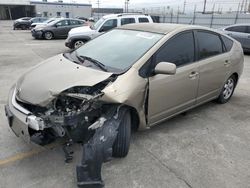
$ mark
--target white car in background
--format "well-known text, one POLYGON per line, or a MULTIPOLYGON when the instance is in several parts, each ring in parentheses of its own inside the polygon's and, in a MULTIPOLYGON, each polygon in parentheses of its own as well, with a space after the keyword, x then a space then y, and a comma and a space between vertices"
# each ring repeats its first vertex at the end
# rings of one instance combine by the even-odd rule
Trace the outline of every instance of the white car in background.
POLYGON ((90 26, 84 26, 71 29, 69 33, 68 32, 68 37, 65 42, 65 46, 66 46, 72 49, 76 49, 78 48, 88 41, 102 34, 103 33, 108 31, 116 27, 128 24, 135 23, 153 23, 152 17, 146 14, 139 14, 123 13, 121 14, 113 14, 104 16, 100 19, 94 24, 90 26))

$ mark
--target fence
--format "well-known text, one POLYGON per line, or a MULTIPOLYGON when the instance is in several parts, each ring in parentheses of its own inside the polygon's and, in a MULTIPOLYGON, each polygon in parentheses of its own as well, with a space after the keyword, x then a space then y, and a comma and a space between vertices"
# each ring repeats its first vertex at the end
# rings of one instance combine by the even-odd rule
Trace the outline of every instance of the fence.
POLYGON ((200 25, 209 27, 214 28, 219 28, 228 25, 243 23, 250 23, 250 14, 229 13, 221 14, 203 14, 199 13, 189 14, 175 14, 175 15, 170 13, 170 14, 163 15, 151 14, 159 19, 159 22, 164 23, 170 23, 189 24, 200 25))

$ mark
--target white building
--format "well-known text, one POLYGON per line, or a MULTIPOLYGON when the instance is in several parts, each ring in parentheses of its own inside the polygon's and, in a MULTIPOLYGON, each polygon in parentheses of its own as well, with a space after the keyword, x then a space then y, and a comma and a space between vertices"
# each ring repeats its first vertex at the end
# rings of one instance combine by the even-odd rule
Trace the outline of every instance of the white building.
POLYGON ((22 17, 33 17, 39 15, 39 16, 50 17, 83 17, 89 18, 91 15, 92 5, 90 4, 68 3, 63 3, 61 0, 57 2, 48 2, 45 0, 38 1, 20 0, 0 0, 0 20, 7 19, 16 19, 22 17))
POLYGON ((90 4, 83 4, 71 3, 53 2, 35 1, 31 1, 30 4, 35 6, 36 13, 41 16, 46 17, 73 17, 73 18, 78 16, 79 17, 83 17, 87 18, 91 17, 91 13, 92 5, 90 4))

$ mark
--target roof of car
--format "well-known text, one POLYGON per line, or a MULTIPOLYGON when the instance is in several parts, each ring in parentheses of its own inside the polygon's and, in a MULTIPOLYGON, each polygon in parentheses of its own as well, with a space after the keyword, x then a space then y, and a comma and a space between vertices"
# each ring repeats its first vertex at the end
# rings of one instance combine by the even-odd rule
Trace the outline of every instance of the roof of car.
POLYGON ((237 24, 229 25, 222 28, 227 28, 237 26, 250 26, 250 24, 248 23, 239 23, 241 24, 237 24))
POLYGON ((157 33, 166 34, 178 29, 204 29, 209 30, 211 29, 204 27, 200 26, 186 25, 182 24, 178 24, 160 23, 139 23, 135 24, 130 24, 124 25, 117 28, 132 30, 144 31, 148 32, 152 32, 157 33))
POLYGON ((118 17, 124 17, 131 16, 135 17, 140 16, 147 17, 150 15, 138 13, 119 13, 117 14, 111 14, 103 16, 104 19, 118 17))

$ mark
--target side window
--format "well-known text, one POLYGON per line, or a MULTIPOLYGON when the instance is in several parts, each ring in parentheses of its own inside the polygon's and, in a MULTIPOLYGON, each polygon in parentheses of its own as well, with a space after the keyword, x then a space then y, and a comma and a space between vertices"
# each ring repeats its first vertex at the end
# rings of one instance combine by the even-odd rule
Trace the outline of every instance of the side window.
POLYGON ((115 27, 117 27, 117 19, 110 19, 112 20, 107 20, 102 26, 99 31, 99 32, 103 32, 113 29, 115 27))
POLYGON ((68 26, 69 25, 68 20, 62 20, 64 21, 57 22, 56 25, 58 27, 68 26))
POLYGON ((189 63, 194 62, 194 40, 192 32, 186 32, 178 35, 168 41, 167 42, 165 46, 163 46, 157 54, 156 57, 156 63, 164 62, 168 62, 173 63, 177 66, 181 66, 189 63))
POLYGON ((208 32, 197 31, 197 34, 196 34, 198 42, 199 51, 198 55, 200 60, 201 59, 202 59, 217 55, 223 53, 222 44, 222 43, 218 35, 208 32))
POLYGON ((145 23, 149 22, 148 18, 139 18, 138 21, 139 19, 139 23, 145 23))
POLYGON ((224 36, 221 36, 223 42, 225 46, 227 52, 230 51, 233 45, 233 41, 230 39, 224 36))
POLYGON ((85 24, 85 22, 83 21, 78 21, 79 26, 80 25, 85 24))
POLYGON ((78 20, 70 20, 70 25, 79 25, 79 24, 78 20))
POLYGON ((234 27, 230 27, 224 30, 235 32, 239 32, 246 33, 246 26, 232 26, 234 27))
POLYGON ((135 18, 122 18, 121 21, 121 25, 132 24, 130 23, 135 23, 135 18))

